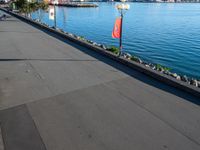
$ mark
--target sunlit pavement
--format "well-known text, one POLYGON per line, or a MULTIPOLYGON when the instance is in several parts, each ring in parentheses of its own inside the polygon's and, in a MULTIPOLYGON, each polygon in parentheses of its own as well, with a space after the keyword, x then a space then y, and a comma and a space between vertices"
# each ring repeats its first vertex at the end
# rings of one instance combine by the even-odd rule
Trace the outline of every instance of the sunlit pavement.
POLYGON ((10 18, 5 21, 0 21, 0 121, 1 133, 3 141, 0 138, 0 149, 4 147, 7 150, 163 150, 200 150, 200 108, 198 99, 180 91, 156 81, 140 73, 89 50, 69 42, 64 39, 58 39, 55 35, 42 31, 31 26, 14 18, 10 18))

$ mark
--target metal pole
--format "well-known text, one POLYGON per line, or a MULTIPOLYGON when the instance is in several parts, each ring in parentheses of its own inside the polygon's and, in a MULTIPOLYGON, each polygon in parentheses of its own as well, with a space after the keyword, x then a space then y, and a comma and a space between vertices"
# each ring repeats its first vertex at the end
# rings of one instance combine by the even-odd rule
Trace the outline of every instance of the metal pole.
POLYGON ((55 2, 54 4, 54 24, 55 30, 57 25, 56 18, 56 11, 55 2))
POLYGON ((122 51, 122 32, 123 18, 123 13, 121 9, 121 22, 120 35, 119 48, 119 57, 121 55, 122 51))
POLYGON ((29 0, 27 2, 28 9, 27 16, 29 18, 30 13, 29 0))

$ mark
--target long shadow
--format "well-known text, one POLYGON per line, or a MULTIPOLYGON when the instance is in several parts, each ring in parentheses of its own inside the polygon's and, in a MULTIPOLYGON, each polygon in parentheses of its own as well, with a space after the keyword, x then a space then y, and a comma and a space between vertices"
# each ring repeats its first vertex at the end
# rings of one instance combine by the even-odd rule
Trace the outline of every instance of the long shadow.
POLYGON ((124 65, 109 58, 99 53, 92 50, 76 44, 76 43, 70 41, 54 33, 47 31, 47 30, 37 26, 37 25, 27 22, 25 22, 31 25, 49 35, 60 40, 61 41, 72 46, 77 49, 85 53, 86 54, 91 56, 121 71, 143 82, 150 85, 163 90, 167 92, 175 95, 193 103, 197 105, 200 105, 200 101, 199 98, 192 95, 186 92, 184 92, 180 90, 168 85, 158 81, 146 75, 135 70, 124 65))
POLYGON ((7 20, 0 20, 0 22, 20 22, 17 20, 11 20, 5 19, 7 20))
POLYGON ((92 62, 92 61, 96 62, 98 60, 92 59, 59 59, 61 58, 57 59, 11 59, 7 58, 9 59, 0 59, 0 62, 13 61, 85 61, 92 62))
POLYGON ((9 30, 11 31, 6 30, 2 31, 0 29, 0 33, 29 33, 27 34, 31 33, 29 34, 36 34, 41 32, 31 32, 25 31, 21 31, 9 30))

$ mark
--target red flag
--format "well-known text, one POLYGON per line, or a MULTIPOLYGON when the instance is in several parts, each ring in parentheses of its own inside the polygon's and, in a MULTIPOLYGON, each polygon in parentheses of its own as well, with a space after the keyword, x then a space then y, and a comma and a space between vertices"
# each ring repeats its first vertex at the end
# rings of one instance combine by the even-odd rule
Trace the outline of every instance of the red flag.
POLYGON ((120 17, 116 19, 115 24, 113 29, 112 36, 114 38, 120 38, 121 36, 121 17, 120 17))

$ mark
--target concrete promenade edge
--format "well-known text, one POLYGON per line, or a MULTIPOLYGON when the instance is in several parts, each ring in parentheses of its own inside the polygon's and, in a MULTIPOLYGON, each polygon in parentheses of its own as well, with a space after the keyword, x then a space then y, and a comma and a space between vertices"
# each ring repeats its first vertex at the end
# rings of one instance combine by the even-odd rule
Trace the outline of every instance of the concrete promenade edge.
POLYGON ((148 150, 175 150, 179 149, 184 150, 200 150, 200 116, 199 99, 189 94, 166 85, 132 69, 114 61, 86 48, 80 46, 68 41, 49 32, 40 30, 13 17, 4 21, 0 21, 0 124, 4 148, 6 150, 148 150))

